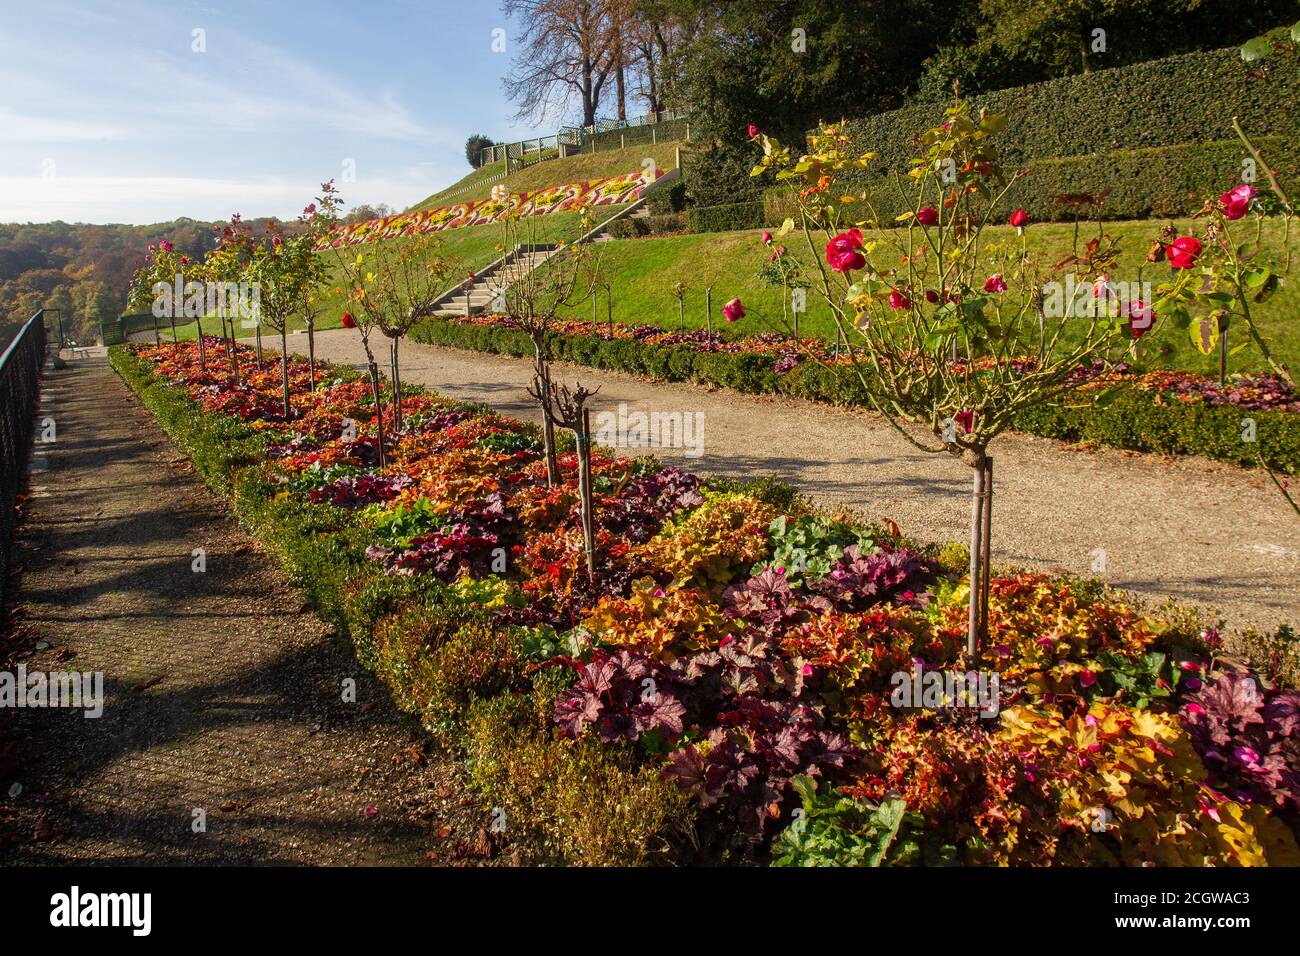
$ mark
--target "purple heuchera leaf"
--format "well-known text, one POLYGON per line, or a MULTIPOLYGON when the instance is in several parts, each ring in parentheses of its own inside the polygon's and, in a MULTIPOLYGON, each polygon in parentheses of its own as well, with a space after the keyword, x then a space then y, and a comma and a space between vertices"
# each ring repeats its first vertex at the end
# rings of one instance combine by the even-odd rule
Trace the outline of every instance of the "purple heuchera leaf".
POLYGON ((662 665, 635 651, 620 649, 615 655, 599 650, 591 661, 580 668, 578 679, 572 688, 558 695, 554 708, 554 720, 563 735, 576 739, 589 727, 593 727, 603 743, 611 743, 622 740, 636 742, 644 732, 657 731, 671 742, 681 735, 686 708, 671 693, 672 676, 662 665))
POLYGON ((1295 734, 1300 724, 1300 692, 1292 690, 1266 693, 1252 674, 1225 672, 1192 697, 1182 711, 1182 719, 1193 744, 1210 773, 1212 784, 1228 792, 1281 807, 1300 807, 1300 745, 1295 734))
POLYGON ((374 503, 392 500, 403 490, 414 484, 414 479, 407 475, 383 476, 367 473, 352 477, 340 478, 309 492, 309 499, 314 503, 328 503, 338 507, 357 508, 374 503))
POLYGON ((864 556, 856 544, 845 548, 843 556, 835 562, 827 576, 809 585, 811 589, 823 595, 833 603, 837 609, 847 611, 860 611, 885 599, 902 588, 908 581, 924 572, 928 568, 920 556, 907 549, 875 552, 864 556))
POLYGON ((769 637, 775 636, 794 624, 805 622, 814 614, 826 613, 831 610, 831 603, 824 597, 809 598, 792 590, 783 570, 766 567, 764 571, 742 584, 730 587, 723 593, 723 601, 729 616, 748 622, 769 637))
POLYGON ((464 574, 480 577, 489 575, 494 551, 499 547, 500 539, 498 535, 463 523, 457 523, 413 539, 410 548, 400 551, 374 547, 367 549, 367 556, 383 562, 386 570, 392 573, 409 575, 421 572, 430 573, 444 580, 452 581, 464 574))

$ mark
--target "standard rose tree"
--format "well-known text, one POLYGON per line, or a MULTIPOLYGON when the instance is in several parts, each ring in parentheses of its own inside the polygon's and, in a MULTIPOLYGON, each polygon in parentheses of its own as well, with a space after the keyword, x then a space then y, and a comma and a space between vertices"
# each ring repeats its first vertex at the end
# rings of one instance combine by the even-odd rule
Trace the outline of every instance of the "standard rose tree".
POLYGON ((1005 120, 958 103, 945 112, 942 124, 920 135, 921 150, 902 186, 910 207, 893 222, 883 222, 868 193, 847 195, 834 184, 845 170, 868 167, 875 155, 849 153, 850 137, 838 126, 823 127, 809 137, 810 151, 799 157, 759 131, 752 137, 764 150, 754 175, 771 174, 795 190, 799 215, 783 224, 779 237, 800 230, 817 268, 810 286, 832 312, 843 352, 870 404, 911 444, 928 453, 955 455, 973 469, 967 652, 973 655, 987 626, 991 516, 992 463, 987 446, 1026 408, 1052 400, 1071 388, 1079 365, 1105 356, 1112 342, 1129 333, 1128 318, 1136 303, 1091 311, 1085 316, 1045 316, 1040 291, 1068 268, 1094 282, 1118 255, 1105 236, 1071 256, 1035 254, 1026 245, 1028 218, 1022 210, 1001 210, 1018 174, 1004 175, 994 141, 1005 120), (987 224, 1008 223, 1020 230, 1019 242, 1000 242, 983 235, 987 224))
POLYGON ((1147 261, 1168 263, 1172 278, 1158 287, 1154 311, 1163 318, 1163 327, 1190 335, 1192 343, 1206 356, 1218 350, 1220 383, 1226 381, 1228 355, 1252 342, 1275 376, 1294 386, 1292 371, 1277 359, 1255 322, 1252 308, 1272 296, 1290 267, 1290 226, 1295 211, 1275 171, 1234 120, 1234 126, 1249 156, 1242 173, 1268 186, 1264 193, 1250 182, 1242 182, 1207 200, 1195 216, 1196 226, 1183 236, 1168 228, 1151 246, 1147 261), (1270 213, 1282 218, 1284 258, 1268 255, 1261 241, 1263 220, 1270 213), (1230 349, 1229 334, 1238 321, 1245 326, 1245 341, 1230 349))
MULTIPOLYGON (((603 277, 599 256, 591 247, 576 244, 568 247, 562 246, 540 264, 521 270, 508 287, 498 291, 498 304, 512 324, 527 335, 534 348, 534 376, 531 393, 537 396, 543 412, 544 455, 549 486, 561 483, 555 440, 555 405, 544 397, 553 394, 548 335, 561 308, 576 306, 586 299, 586 294, 578 291, 583 275, 592 294, 603 277)), ((537 217, 521 217, 515 207, 509 206, 502 217, 503 240, 501 248, 520 255, 537 250, 537 217)), ((590 225, 584 208, 582 220, 583 232, 590 225)), ((515 200, 502 192, 501 201, 511 203, 515 200)))
POLYGON ((247 271, 248 280, 256 283, 260 291, 257 319, 279 334, 281 350, 282 410, 286 421, 292 417, 287 340, 288 325, 292 317, 299 314, 303 303, 313 288, 319 274, 318 259, 314 251, 315 236, 309 231, 300 231, 293 235, 286 235, 276 222, 268 223, 265 238, 254 247, 247 271))

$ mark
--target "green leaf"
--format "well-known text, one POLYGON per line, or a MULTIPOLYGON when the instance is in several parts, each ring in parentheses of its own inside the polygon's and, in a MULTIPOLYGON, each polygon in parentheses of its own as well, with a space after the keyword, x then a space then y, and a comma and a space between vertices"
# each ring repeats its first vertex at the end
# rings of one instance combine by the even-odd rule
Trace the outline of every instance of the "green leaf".
POLYGON ((1261 37, 1257 37, 1243 44, 1240 50, 1241 59, 1248 63, 1257 61, 1264 58, 1270 51, 1270 47, 1267 41, 1261 37))

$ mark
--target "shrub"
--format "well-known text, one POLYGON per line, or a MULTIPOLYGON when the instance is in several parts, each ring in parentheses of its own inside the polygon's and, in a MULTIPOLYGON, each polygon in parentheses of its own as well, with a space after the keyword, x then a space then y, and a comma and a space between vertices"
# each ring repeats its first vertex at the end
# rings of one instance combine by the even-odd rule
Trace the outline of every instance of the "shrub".
POLYGON ((686 205, 686 183, 679 180, 670 187, 657 189, 649 193, 646 205, 652 215, 661 215, 685 211, 686 205))
MULTIPOLYGON (((973 106, 1008 117, 1008 127, 1000 140, 1005 168, 1057 157, 1082 157, 1138 149, 1233 140, 1232 119, 1235 115, 1253 136, 1295 136, 1294 105, 1300 97, 1300 77, 1292 54, 1280 54, 1286 61, 1275 64, 1265 78, 1253 76, 1242 64, 1236 48, 1164 58, 1127 67, 1090 72, 972 97, 973 106)), ((883 173, 905 172, 915 149, 911 131, 928 128, 935 109, 933 103, 924 103, 850 122, 851 152, 874 150, 879 154, 866 171, 843 179, 842 185, 861 188, 883 173)), ((1159 181, 1158 177, 1143 184, 1144 190, 1159 181)))
POLYGON ((762 202, 744 202, 713 206, 699 206, 688 209, 686 213, 686 223, 691 232, 696 233, 723 232, 759 228, 764 224, 764 210, 762 202))
MULTIPOLYGON (((1099 206, 1085 210, 1079 217, 1112 220, 1176 217, 1194 214, 1201 208, 1203 196, 1216 193, 1240 178, 1244 148, 1237 139, 1032 160, 1024 165, 1029 173, 1012 185, 1006 203, 1025 210, 1033 221, 1071 221, 1076 210, 1055 200, 1059 194, 1099 194, 1109 191, 1099 206)), ((857 184, 869 190, 880 224, 887 226, 908 209, 908 200, 891 177, 873 177, 857 184)), ((1300 175, 1300 140, 1270 136, 1256 138, 1256 144, 1287 182, 1300 175)), ((765 221, 775 223, 797 215, 797 205, 788 189, 770 188, 764 195, 765 221)))
POLYGON ((523 695, 504 695, 472 705, 468 720, 468 757, 472 782, 490 804, 505 810, 508 830, 517 827, 562 862, 592 866, 637 865, 672 862, 675 848, 688 844, 694 820, 688 796, 655 768, 639 766, 628 748, 602 745, 593 741, 562 741, 536 725, 536 712, 530 699, 523 695))

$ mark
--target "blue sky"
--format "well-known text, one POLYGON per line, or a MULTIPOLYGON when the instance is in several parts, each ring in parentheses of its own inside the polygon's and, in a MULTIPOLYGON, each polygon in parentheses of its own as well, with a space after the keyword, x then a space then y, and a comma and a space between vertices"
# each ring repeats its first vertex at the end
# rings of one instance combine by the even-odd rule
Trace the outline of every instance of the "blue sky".
POLYGON ((537 131, 514 124, 499 84, 507 66, 512 29, 494 0, 238 0, 159 2, 155 0, 0 0, 0 222, 62 221, 148 223, 176 218, 223 219, 231 214, 295 216, 323 182, 335 177, 347 205, 384 202, 401 209, 467 173, 462 146, 472 131, 507 140, 552 133, 554 122, 537 131), (506 28, 507 53, 492 52, 492 31, 506 28), (206 51, 197 53, 194 30, 202 30, 206 51), (351 159, 356 181, 344 181, 351 159))

